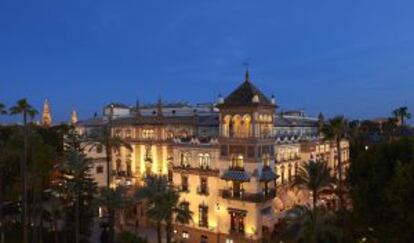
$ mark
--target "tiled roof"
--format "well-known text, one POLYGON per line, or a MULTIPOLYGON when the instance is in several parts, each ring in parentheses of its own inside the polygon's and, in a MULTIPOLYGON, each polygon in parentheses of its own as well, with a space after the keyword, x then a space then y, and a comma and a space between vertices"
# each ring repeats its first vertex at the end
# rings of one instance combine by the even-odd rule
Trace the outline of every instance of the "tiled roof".
POLYGON ((253 85, 249 78, 249 75, 247 70, 246 74, 246 78, 244 82, 229 95, 225 98, 224 103, 224 105, 233 105, 237 106, 254 105, 267 105, 271 106, 273 105, 269 99, 257 88, 253 85), (258 98, 258 102, 253 102, 253 98, 256 94, 258 98))
POLYGON ((246 182, 250 181, 250 176, 247 172, 243 171, 233 170, 227 170, 223 175, 221 178, 225 180, 229 180, 236 181, 246 182))
POLYGON ((271 170, 266 170, 262 171, 262 172, 260 176, 260 181, 273 181, 277 179, 277 175, 271 170))

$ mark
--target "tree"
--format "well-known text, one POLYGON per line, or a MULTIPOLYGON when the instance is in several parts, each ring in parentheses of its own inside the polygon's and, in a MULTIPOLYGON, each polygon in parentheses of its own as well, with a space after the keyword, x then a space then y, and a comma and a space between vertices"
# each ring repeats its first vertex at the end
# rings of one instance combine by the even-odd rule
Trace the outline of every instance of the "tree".
POLYGON ((312 209, 307 206, 297 206, 288 211, 287 215, 282 222, 282 229, 280 235, 280 242, 296 243, 307 242, 311 243, 328 242, 343 242, 343 233, 340 228, 336 226, 336 218, 335 214, 322 207, 317 207, 312 209))
POLYGON ((22 211, 23 211, 22 215, 23 237, 23 242, 28 243, 28 226, 27 203, 27 168, 28 150, 29 146, 28 142, 29 130, 28 121, 27 123, 28 116, 32 118, 39 112, 31 106, 26 99, 22 99, 17 101, 16 105, 10 108, 10 115, 17 115, 21 114, 22 115, 24 130, 24 144, 23 157, 20 166, 22 182, 22 211))
POLYGON ((330 171, 325 161, 310 161, 299 167, 296 179, 293 185, 294 186, 311 191, 313 196, 313 208, 316 208, 320 193, 325 189, 331 188, 334 179, 330 175, 330 171))
MULTIPOLYGON (((6 169, 1 167, 0 170, 0 242, 3 243, 5 242, 4 228, 3 217, 3 171, 6 169)), ((8 113, 7 112, 5 105, 2 103, 0 103, 0 115, 4 115, 8 113)), ((3 153, 3 149, 5 144, 5 140, 1 139, 0 142, 0 153, 3 153)), ((3 165, 3 163, 0 163, 0 165, 3 165)))
POLYGON ((100 195, 99 200, 100 205, 104 206, 106 209, 108 213, 109 238, 109 243, 113 243, 115 234, 114 232, 115 220, 115 215, 117 210, 122 209, 126 207, 132 203, 126 196, 126 188, 120 186, 113 189, 114 188, 106 188, 102 190, 100 195))
POLYGON ((118 150, 123 146, 132 151, 131 145, 120 138, 112 135, 112 123, 110 118, 109 122, 93 132, 91 135, 89 143, 91 149, 97 146, 103 146, 105 149, 106 156, 107 178, 107 188, 109 188, 111 184, 112 176, 111 178, 112 168, 112 153, 114 150, 118 150))
POLYGON ((390 242, 411 242, 414 237, 414 205, 413 201, 414 195, 414 138, 402 138, 389 143, 384 143, 373 146, 368 150, 361 153, 355 161, 350 166, 348 179, 353 203, 353 213, 362 230, 373 235, 373 241, 390 242))
POLYGON ((338 162, 337 166, 338 174, 338 186, 339 206, 342 210, 344 206, 343 203, 343 175, 342 177, 343 171, 342 160, 341 141, 347 137, 348 129, 348 123, 346 119, 342 116, 336 116, 328 121, 328 123, 323 127, 322 131, 326 139, 333 140, 335 141, 337 155, 336 155, 338 162))
POLYGON ((59 165, 59 169, 61 174, 61 178, 59 182, 58 190, 63 202, 65 203, 66 221, 66 225, 69 231, 74 231, 75 239, 76 243, 80 242, 82 236, 85 237, 89 234, 93 219, 93 213, 95 208, 93 202, 95 198, 97 187, 90 173, 91 165, 90 161, 85 156, 83 153, 72 148, 73 149, 68 150, 63 161, 59 165), (74 227, 72 225, 74 215, 74 227))
POLYGON ((173 218, 178 223, 186 224, 192 221, 193 212, 188 209, 188 202, 180 201, 180 197, 179 192, 173 185, 169 184, 167 178, 159 176, 160 177, 148 177, 146 181, 146 186, 138 190, 136 195, 138 199, 144 199, 148 200, 148 205, 147 216, 151 219, 156 222, 157 228, 157 234, 158 242, 160 243, 162 230, 161 226, 164 222, 166 226, 166 238, 168 243, 171 242, 172 228, 173 218))
POLYGON ((405 125, 406 118, 407 119, 411 119, 412 114, 408 111, 408 107, 399 107, 392 112, 395 118, 399 121, 401 125, 405 125))

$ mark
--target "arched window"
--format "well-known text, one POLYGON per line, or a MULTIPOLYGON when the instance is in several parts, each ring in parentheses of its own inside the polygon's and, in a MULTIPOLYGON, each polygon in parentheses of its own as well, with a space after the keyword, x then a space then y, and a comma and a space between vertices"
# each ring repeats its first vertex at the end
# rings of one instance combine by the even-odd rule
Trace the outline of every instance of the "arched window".
POLYGON ((240 115, 235 115, 232 120, 233 128, 233 136, 236 137, 241 137, 241 123, 242 119, 241 119, 240 115))
POLYGON ((284 184, 285 182, 285 168, 283 164, 281 167, 281 184, 284 184))
POLYGON ((243 155, 239 154, 240 155, 233 155, 232 158, 232 166, 230 166, 234 169, 244 169, 244 159, 243 155))
POLYGON ((144 139, 153 139, 154 137, 154 130, 152 129, 144 129, 142 133, 143 140, 144 139))
POLYGON ((229 137, 230 135, 230 131, 232 127, 231 124, 231 117, 230 115, 226 115, 223 120, 223 124, 222 127, 223 131, 222 132, 224 137, 229 137))
POLYGON ((182 167, 188 167, 190 166, 189 161, 190 163, 190 153, 188 152, 182 152, 180 155, 180 163, 182 167))
POLYGON ((210 155, 208 153, 202 154, 204 153, 201 153, 197 156, 199 156, 199 164, 200 168, 207 169, 210 167, 210 155))
POLYGON ((263 167, 265 168, 269 168, 270 166, 270 162, 271 160, 269 154, 264 154, 262 157, 263 163, 263 167))
POLYGON ((250 137, 251 131, 250 133, 251 127, 251 119, 250 115, 244 115, 242 120, 241 131, 241 137, 248 138, 246 137, 250 137))

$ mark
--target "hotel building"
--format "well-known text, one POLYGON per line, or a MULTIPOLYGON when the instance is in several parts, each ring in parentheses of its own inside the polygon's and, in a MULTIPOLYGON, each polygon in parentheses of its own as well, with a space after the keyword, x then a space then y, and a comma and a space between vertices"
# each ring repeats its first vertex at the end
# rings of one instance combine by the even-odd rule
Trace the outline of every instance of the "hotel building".
MULTIPOLYGON (((246 242, 261 242, 269 236, 280 218, 282 212, 296 204, 309 202, 309 193, 290 188, 299 166, 307 160, 324 159, 331 168, 336 168, 337 164, 335 143, 322 139, 319 129, 320 121, 316 118, 306 116, 303 111, 285 112, 277 113, 277 105, 274 97, 269 98, 254 86, 247 71, 243 83, 226 97, 219 97, 216 103, 191 105, 186 103, 166 104, 160 100, 155 105, 142 105, 138 103, 133 107, 115 103, 109 105, 104 108, 104 116, 78 122, 77 129, 82 134, 87 134, 111 120, 112 134, 122 138, 132 146, 132 150, 124 148, 113 152, 111 169, 114 184, 140 187, 146 175, 153 174, 167 175, 170 181, 180 189, 182 200, 188 202, 188 207, 194 212, 192 224, 186 225, 175 225, 174 237, 177 242, 221 242, 225 243, 246 242)), ((98 147, 87 154, 94 160, 93 173, 100 187, 106 185, 105 153, 102 148, 98 147)), ((140 225, 147 225, 148 221, 143 213, 144 205, 139 205, 135 213, 140 225)), ((344 140, 341 144, 342 160, 349 161, 349 143, 344 140)))

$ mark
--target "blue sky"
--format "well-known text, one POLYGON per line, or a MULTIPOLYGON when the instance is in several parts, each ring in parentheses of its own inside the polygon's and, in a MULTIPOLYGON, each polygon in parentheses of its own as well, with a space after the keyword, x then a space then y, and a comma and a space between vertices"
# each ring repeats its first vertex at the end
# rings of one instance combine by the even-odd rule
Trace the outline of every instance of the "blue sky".
POLYGON ((154 102, 159 96, 170 101, 187 100, 194 103, 214 101, 219 93, 226 95, 242 81, 246 62, 250 65, 252 81, 268 95, 274 94, 281 108, 286 109, 302 108, 312 115, 322 112, 328 116, 342 114, 352 118, 361 118, 385 116, 395 107, 404 105, 414 109, 414 1, 392 1, 386 0, 364 1, 359 0, 337 1, 329 0, 229 1, 179 1, 146 1, 126 0, 120 1, 60 0, 38 1, 2 0, 0 4, 0 101, 10 106, 19 98, 25 97, 40 110, 43 101, 47 96, 51 104, 52 114, 55 121, 69 120, 71 110, 76 108, 81 118, 90 117, 106 103, 112 101, 134 104, 138 96, 143 102, 154 102))

